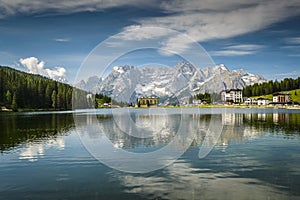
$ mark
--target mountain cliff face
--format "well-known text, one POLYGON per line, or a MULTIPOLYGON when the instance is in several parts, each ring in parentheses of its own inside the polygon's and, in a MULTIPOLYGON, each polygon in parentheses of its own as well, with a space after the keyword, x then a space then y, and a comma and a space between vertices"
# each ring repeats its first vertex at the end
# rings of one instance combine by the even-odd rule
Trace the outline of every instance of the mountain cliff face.
POLYGON ((169 67, 141 68, 125 65, 127 66, 118 66, 114 67, 111 73, 101 82, 100 79, 95 78, 90 78, 84 85, 85 87, 78 86, 86 90, 105 94, 110 96, 118 101, 131 102, 135 102, 137 97, 144 96, 158 96, 161 103, 170 103, 176 101, 182 102, 187 101, 190 96, 198 93, 211 92, 219 93, 221 90, 235 88, 244 88, 245 86, 267 81, 261 76, 248 73, 243 70, 235 70, 231 71, 224 65, 220 65, 201 69, 196 67, 189 63, 183 62, 179 62, 177 65, 169 67))

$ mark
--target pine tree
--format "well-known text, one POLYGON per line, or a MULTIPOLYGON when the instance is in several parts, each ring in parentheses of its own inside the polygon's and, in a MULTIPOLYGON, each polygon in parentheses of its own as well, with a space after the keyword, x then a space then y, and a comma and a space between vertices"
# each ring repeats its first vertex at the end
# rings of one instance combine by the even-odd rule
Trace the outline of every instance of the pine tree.
POLYGON ((7 90, 6 95, 6 101, 7 105, 9 105, 10 106, 12 102, 12 99, 11 94, 9 90, 7 90))
POLYGON ((13 96, 11 107, 13 111, 17 111, 18 107, 17 106, 17 102, 16 91, 13 96))
POLYGON ((52 107, 51 106, 51 100, 52 90, 50 86, 50 84, 47 84, 45 92, 45 100, 44 104, 45 102, 45 107, 48 108, 52 107))
POLYGON ((52 102, 52 106, 55 110, 57 107, 57 94, 55 90, 52 92, 51 98, 52 102))

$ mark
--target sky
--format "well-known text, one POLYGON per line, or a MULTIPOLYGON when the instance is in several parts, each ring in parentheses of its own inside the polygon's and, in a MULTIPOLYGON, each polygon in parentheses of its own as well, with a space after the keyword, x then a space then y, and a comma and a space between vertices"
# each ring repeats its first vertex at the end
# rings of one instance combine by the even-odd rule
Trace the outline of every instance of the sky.
POLYGON ((233 0, 151 0, 147 1, 131 0, 78 0, 74 1, 54 0, 33 0, 29 1, 17 0, 0 0, 0 65, 10 66, 21 70, 44 75, 53 78, 63 77, 72 83, 82 76, 96 75, 101 76, 113 65, 162 65, 171 66, 182 60, 191 61, 200 67, 212 65, 225 64, 230 70, 243 69, 251 73, 263 75, 266 79, 280 80, 287 77, 300 77, 300 0, 294 0, 285 1, 279 0, 251 0, 247 1, 233 0))

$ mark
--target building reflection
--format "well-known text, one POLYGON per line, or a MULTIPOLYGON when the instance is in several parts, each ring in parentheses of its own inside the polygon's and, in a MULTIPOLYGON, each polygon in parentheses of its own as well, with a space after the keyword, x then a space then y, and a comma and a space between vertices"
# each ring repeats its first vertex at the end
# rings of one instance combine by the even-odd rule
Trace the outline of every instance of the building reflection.
POLYGON ((163 146, 169 143, 176 135, 179 130, 183 130, 187 131, 180 136, 182 140, 189 140, 192 136, 197 135, 201 135, 200 124, 200 119, 192 116, 194 115, 183 115, 185 116, 177 115, 131 115, 129 119, 121 116, 111 116, 107 119, 100 119, 99 122, 100 131, 104 133, 108 137, 115 147, 120 148, 130 148, 142 146, 163 146))
MULTIPOLYGON (((192 146, 198 146, 202 144, 208 133, 210 126, 222 126, 222 134, 214 136, 209 135, 210 139, 209 144, 214 145, 218 148, 225 150, 229 143, 234 142, 243 143, 249 140, 269 134, 277 133, 281 131, 288 134, 292 132, 295 133, 299 133, 300 116, 296 114, 280 113, 224 113, 222 114, 206 114, 202 115, 198 114, 166 115, 161 115, 157 114, 153 115, 148 115, 134 114, 127 118, 123 116, 104 116, 100 115, 97 122, 101 130, 110 140, 116 148, 123 148, 148 147, 150 146, 161 147, 169 143, 178 133, 178 131, 183 131, 187 133, 182 136, 182 140, 193 138, 192 146), (211 118, 217 116, 219 117, 219 122, 211 118)), ((97 138, 97 133, 94 132, 92 137, 97 138)), ((89 123, 91 123, 91 119, 88 119, 89 123)))
POLYGON ((289 114, 285 113, 274 113, 273 116, 273 122, 276 124, 282 124, 289 123, 289 114))

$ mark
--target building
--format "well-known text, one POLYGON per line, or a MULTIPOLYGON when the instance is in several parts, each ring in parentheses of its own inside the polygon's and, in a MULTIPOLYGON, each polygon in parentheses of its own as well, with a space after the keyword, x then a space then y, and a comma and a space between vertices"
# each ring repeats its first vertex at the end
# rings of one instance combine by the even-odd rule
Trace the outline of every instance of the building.
POLYGON ((245 105, 258 105, 258 99, 254 98, 246 98, 244 101, 245 105))
POLYGON ((244 102, 246 105, 251 105, 252 103, 252 99, 250 98, 246 98, 244 102))
POLYGON ((221 93, 221 98, 223 102, 228 103, 241 103, 243 102, 242 91, 241 89, 232 89, 228 90, 223 90, 221 93))
POLYGON ((275 93, 274 95, 273 93, 273 103, 279 103, 281 104, 286 103, 290 103, 291 101, 290 94, 279 93, 275 93))
POLYGON ((144 107, 157 106, 158 104, 158 98, 156 97, 141 97, 137 99, 137 106, 140 107, 144 107))
POLYGON ((269 104, 269 100, 266 98, 258 98, 257 101, 257 105, 268 105, 269 104))
POLYGON ((203 102, 201 100, 197 99, 193 99, 192 102, 193 105, 199 105, 203 102))

